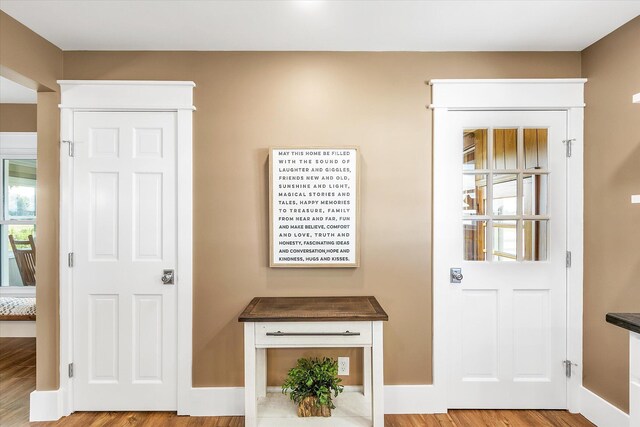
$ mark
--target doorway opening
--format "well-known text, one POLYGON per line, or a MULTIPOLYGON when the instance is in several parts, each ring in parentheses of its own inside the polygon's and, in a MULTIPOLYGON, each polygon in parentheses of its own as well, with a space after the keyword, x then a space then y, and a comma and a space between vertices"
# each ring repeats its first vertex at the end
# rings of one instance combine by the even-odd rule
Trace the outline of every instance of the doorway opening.
POLYGON ((29 393, 35 389, 36 341, 36 277, 35 273, 36 259, 35 249, 37 240, 35 223, 36 219, 37 147, 37 92, 0 75, 0 296, 0 355, 0 380, 4 392, 0 394, 0 417, 8 423, 23 424, 29 420, 29 393), (4 408, 14 408, 10 413, 4 408))

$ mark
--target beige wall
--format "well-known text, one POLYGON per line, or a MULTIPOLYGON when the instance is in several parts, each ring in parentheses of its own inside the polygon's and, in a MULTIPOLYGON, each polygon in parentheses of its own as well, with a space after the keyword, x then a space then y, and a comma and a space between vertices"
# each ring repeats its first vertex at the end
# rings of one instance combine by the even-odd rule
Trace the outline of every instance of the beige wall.
POLYGON ((37 346, 36 350, 37 382, 37 390, 56 390, 59 384, 59 309, 59 271, 58 267, 59 259, 59 153, 60 115, 59 110, 60 96, 58 92, 38 92, 38 122, 37 133, 38 143, 37 156, 37 219, 36 223, 37 231, 36 278, 37 317, 36 326, 37 346))
POLYGON ((56 81, 62 74, 62 57, 60 49, 35 33, 5 13, 0 10, 0 74, 15 81, 38 91, 56 91, 58 87, 56 81))
MULTIPOLYGON (((195 386, 238 386, 243 384, 243 352, 242 329, 236 318, 253 296, 286 295, 376 295, 391 319, 385 326, 385 383, 390 384, 431 384, 431 132, 430 93, 425 81, 434 78, 580 77, 580 53, 335 53, 109 52, 64 52, 64 79, 150 79, 195 81, 194 148, 194 314, 193 369, 195 386), (268 267, 267 164, 268 147, 273 146, 360 146, 362 159, 361 267, 356 269, 272 269, 268 267)), ((281 369, 270 373, 270 383, 284 375, 285 365, 276 356, 271 361, 281 369)), ((292 362, 296 355, 280 355, 292 362)))
POLYGON ((268 349, 267 360, 268 358, 267 379, 268 386, 281 386, 285 380, 288 370, 295 366, 298 358, 303 357, 331 357, 335 359, 340 356, 346 356, 350 358, 349 376, 341 376, 343 385, 363 385, 363 352, 361 348, 353 349, 326 348, 321 350, 311 349, 268 349))
POLYGON ((640 194, 640 105, 631 103, 632 94, 640 93, 640 16, 582 52, 583 76, 590 79, 586 86, 585 135, 585 271, 584 330, 584 386, 624 410, 628 410, 628 332, 604 322, 606 312, 640 312, 640 206, 630 204, 630 194, 640 194))
POLYGON ((36 323, 37 345, 37 368, 36 381, 38 390, 50 390, 57 389, 59 384, 58 365, 59 344, 58 325, 58 238, 59 174, 58 169, 59 111, 57 106, 59 102, 56 80, 62 78, 62 51, 52 44, 0 11, 0 74, 15 81, 38 90, 36 129, 38 142, 37 218, 36 225, 38 233, 36 274, 37 278, 36 294, 38 307, 38 314, 36 323))
POLYGON ((37 128, 37 104, 0 104, 0 132, 36 132, 37 128))

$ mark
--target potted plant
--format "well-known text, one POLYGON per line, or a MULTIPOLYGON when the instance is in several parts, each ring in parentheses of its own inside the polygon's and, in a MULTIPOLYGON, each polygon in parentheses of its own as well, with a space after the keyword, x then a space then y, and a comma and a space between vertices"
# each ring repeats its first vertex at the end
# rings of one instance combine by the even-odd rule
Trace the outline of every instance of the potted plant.
POLYGON ((344 387, 340 384, 342 380, 337 376, 338 370, 338 364, 336 360, 326 357, 321 359, 315 358, 302 358, 298 359, 296 366, 290 370, 282 387, 283 394, 289 393, 290 399, 299 405, 297 413, 299 417, 320 416, 327 417, 331 416, 331 409, 335 409, 332 399, 332 392, 335 398, 342 392, 344 387))

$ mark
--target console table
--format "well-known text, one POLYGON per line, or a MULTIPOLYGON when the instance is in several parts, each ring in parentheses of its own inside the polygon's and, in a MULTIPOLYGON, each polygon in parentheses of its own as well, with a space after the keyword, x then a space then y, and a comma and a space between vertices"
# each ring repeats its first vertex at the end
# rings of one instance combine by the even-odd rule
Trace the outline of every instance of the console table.
POLYGON ((606 321, 629 331, 630 347, 630 359, 629 366, 630 370, 629 393, 629 405, 630 427, 640 427, 640 313, 608 313, 606 316, 606 321))
MULTIPOLYGON (((253 299, 238 318, 244 325, 245 423, 246 427, 290 425, 296 421, 288 414, 279 419, 273 403, 266 403, 266 415, 259 412, 259 400, 267 400, 266 348, 364 347, 364 398, 370 405, 370 422, 373 427, 384 427, 383 376, 383 331, 382 322, 388 320, 388 316, 374 297, 259 297, 253 299)), ((327 425, 363 425, 363 419, 349 412, 344 418, 326 418, 327 425)), ((297 412, 294 403, 290 402, 291 414, 297 412)))

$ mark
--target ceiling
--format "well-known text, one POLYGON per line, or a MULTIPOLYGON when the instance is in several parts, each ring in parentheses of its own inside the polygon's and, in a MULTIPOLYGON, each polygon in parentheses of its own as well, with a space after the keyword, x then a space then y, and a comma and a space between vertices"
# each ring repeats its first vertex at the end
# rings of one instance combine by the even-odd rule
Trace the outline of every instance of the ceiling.
POLYGON ((6 78, 0 76, 0 103, 16 103, 35 104, 37 101, 37 95, 36 91, 25 87, 6 78))
POLYGON ((248 50, 363 51, 580 51, 640 14, 640 0, 567 1, 535 0, 487 1, 483 0, 395 1, 261 1, 119 0, 0 0, 1 9, 63 50, 219 50, 244 51, 248 50))

